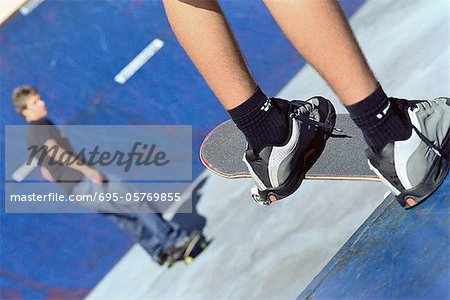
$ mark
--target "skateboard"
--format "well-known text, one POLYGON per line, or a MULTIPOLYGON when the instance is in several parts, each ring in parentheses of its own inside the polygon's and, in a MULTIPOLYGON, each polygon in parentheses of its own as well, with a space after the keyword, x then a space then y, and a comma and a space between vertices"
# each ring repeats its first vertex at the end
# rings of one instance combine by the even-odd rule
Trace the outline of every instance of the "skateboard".
MULTIPOLYGON (((306 174, 305 179, 340 180, 373 181, 378 181, 380 180, 369 168, 364 152, 367 147, 361 132, 353 122, 348 114, 337 114, 336 123, 335 128, 340 132, 337 134, 333 134, 328 140, 322 154, 314 165, 306 174)), ((205 138, 200 148, 200 158, 205 167, 214 173, 220 176, 231 179, 242 178, 250 178, 250 175, 242 159, 245 151, 247 143, 245 137, 231 120, 227 120, 213 129, 205 138)))
POLYGON ((172 255, 168 256, 166 261, 168 268, 171 268, 176 262, 180 261, 184 261, 185 264, 188 265, 192 264, 194 260, 199 254, 205 250, 207 246, 212 242, 206 239, 199 231, 195 231, 190 234, 192 239, 190 243, 183 249, 178 252, 172 254, 172 255))

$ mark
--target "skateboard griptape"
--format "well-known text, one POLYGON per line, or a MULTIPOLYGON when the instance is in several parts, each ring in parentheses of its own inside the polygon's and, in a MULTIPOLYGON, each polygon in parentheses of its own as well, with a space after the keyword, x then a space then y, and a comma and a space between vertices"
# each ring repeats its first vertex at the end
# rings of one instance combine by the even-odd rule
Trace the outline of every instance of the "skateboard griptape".
MULTIPOLYGON (((334 133, 341 137, 330 137, 322 154, 318 160, 308 172, 306 176, 307 179, 337 179, 360 180, 379 180, 369 168, 364 152, 367 146, 361 132, 354 124, 348 114, 337 114, 336 127, 343 131, 340 133, 334 133)), ((206 167, 215 173, 227 178, 236 178, 249 177, 248 171, 242 159, 247 144, 244 135, 240 132, 232 121, 228 120, 215 128, 205 139, 201 147, 201 158, 206 167)))

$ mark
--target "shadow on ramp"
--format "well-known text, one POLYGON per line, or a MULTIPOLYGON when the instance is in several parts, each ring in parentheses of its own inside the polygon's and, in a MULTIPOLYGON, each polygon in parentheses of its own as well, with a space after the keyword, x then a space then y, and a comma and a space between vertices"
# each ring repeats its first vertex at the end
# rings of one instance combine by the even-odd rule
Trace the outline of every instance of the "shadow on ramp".
POLYGON ((449 219, 450 205, 450 181, 448 175, 443 184, 427 201, 415 208, 407 211, 400 207, 392 195, 385 200, 357 231, 301 294, 297 299, 448 299, 450 295, 450 263, 449 259, 450 225, 449 219))
POLYGON ((202 195, 200 191, 203 186, 207 181, 207 177, 204 177, 195 187, 192 192, 191 199, 185 202, 182 207, 180 207, 178 211, 189 211, 189 207, 192 202, 192 213, 177 213, 171 220, 181 225, 181 227, 189 232, 195 230, 202 232, 206 224, 206 218, 200 215, 197 210, 197 205, 200 200, 202 195))

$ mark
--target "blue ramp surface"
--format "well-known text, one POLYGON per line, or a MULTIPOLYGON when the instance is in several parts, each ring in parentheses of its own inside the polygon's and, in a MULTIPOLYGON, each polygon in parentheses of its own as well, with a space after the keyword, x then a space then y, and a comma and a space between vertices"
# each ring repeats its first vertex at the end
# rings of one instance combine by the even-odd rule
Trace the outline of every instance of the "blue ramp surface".
POLYGON ((446 180, 437 192, 429 199, 421 205, 414 209, 406 211, 398 205, 394 197, 390 196, 385 200, 303 292, 297 299, 449 299, 450 295, 449 248, 450 234, 449 214, 450 210, 449 194, 450 180, 448 176, 446 180))

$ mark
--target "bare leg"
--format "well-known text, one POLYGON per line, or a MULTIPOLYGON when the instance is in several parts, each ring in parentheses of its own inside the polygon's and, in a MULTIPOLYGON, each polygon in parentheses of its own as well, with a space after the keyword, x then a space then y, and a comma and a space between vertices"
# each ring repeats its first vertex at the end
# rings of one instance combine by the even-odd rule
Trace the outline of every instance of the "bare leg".
POLYGON ((227 110, 233 109, 245 101, 255 92, 257 85, 248 67, 219 4, 215 0, 203 1, 187 0, 183 1, 173 0, 164 0, 165 9, 172 28, 180 43, 215 94, 227 110))
POLYGON ((324 78, 346 106, 354 104, 371 94, 376 88, 377 82, 364 57, 345 17, 338 3, 334 0, 286 0, 282 1, 274 0, 265 0, 266 5, 287 37, 302 55, 324 78))
MULTIPOLYGON (((290 41, 310 64, 319 72, 342 100, 355 124, 360 128, 369 146, 367 154, 371 163, 377 170, 378 176, 388 175, 385 181, 397 178, 388 184, 404 206, 411 207, 424 199, 439 185, 440 181, 424 183, 420 180, 436 177, 427 174, 446 174, 448 163, 440 163, 441 155, 435 155, 436 159, 405 151, 394 160, 393 147, 397 141, 409 140, 407 144, 418 150, 425 144, 430 147, 434 142, 416 134, 411 125, 402 115, 414 112, 403 100, 388 98, 372 73, 344 15, 336 0, 265 0, 266 5, 290 41), (424 176, 417 178, 417 172, 411 177, 420 183, 413 185, 406 171, 397 173, 398 168, 402 169, 411 158, 424 170, 424 176), (418 187, 424 190, 424 197, 405 199, 402 194, 407 195, 406 185, 412 187, 415 195, 418 187), (443 166, 443 170, 431 169, 435 166, 443 166), (384 162, 395 161, 395 167, 384 162)), ((250 146, 243 157, 258 187, 253 195, 256 201, 266 205, 293 193, 301 183, 303 168, 313 164, 317 156, 309 156, 310 150, 321 149, 312 144, 317 143, 315 127, 291 117, 287 120, 284 107, 303 106, 295 102, 288 104, 279 99, 268 99, 261 90, 257 90, 257 85, 247 66, 230 28, 217 2, 213 0, 163 0, 172 27, 180 42, 209 85, 225 107, 238 128, 244 133, 250 146), (283 149, 272 156, 273 145, 283 149), (278 161, 284 164, 268 164, 267 161, 278 161), (298 154, 281 157, 282 153, 294 153, 298 154), (309 134, 297 134, 308 130, 314 130, 309 134), (289 130, 289 124, 296 128, 301 130, 289 130), (291 145, 296 145, 294 150, 291 145)), ((423 117, 439 109, 444 116, 448 106, 446 98, 422 104, 423 117)), ((330 102, 325 99, 316 99, 309 101, 309 107, 322 108, 330 114, 321 117, 324 121, 331 115, 330 102)), ((441 126, 448 133, 448 122, 442 125, 432 125, 430 132, 441 132, 441 126)))

